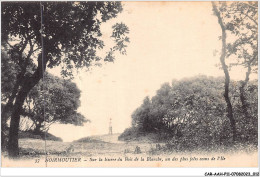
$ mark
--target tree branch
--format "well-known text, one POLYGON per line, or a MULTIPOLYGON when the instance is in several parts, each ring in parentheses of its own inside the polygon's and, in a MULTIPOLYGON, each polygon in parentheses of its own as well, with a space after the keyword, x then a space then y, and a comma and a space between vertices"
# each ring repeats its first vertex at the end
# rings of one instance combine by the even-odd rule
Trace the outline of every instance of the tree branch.
POLYGON ((250 5, 249 3, 245 3, 241 2, 244 4, 252 8, 257 9, 258 9, 258 7, 250 5))

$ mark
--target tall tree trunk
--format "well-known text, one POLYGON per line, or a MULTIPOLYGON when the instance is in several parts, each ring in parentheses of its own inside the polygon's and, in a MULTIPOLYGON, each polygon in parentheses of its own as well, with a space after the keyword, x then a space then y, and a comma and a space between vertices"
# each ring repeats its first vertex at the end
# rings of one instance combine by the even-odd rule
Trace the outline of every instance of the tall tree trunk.
MULTIPOLYGON (((23 104, 27 96, 30 91, 40 80, 43 76, 46 69, 46 65, 48 61, 46 57, 44 46, 43 36, 41 36, 41 42, 42 50, 41 52, 38 56, 38 66, 36 70, 33 74, 32 76, 26 76, 22 75, 19 79, 22 83, 21 84, 21 88, 18 93, 16 97, 15 103, 13 107, 11 118, 9 134, 8 149, 8 154, 11 158, 15 158, 18 157, 19 153, 18 138, 19 125, 20 121, 20 117, 22 109, 23 104)), ((43 32, 43 17, 41 14, 41 29, 43 32)), ((27 60, 24 64, 23 71, 26 72, 27 62, 27 60)), ((31 47, 30 54, 28 54, 27 58, 29 61, 29 59, 33 52, 31 47)), ((26 45, 23 46, 25 47, 21 50, 21 55, 24 48, 25 50, 26 45)), ((41 12, 43 12, 43 7, 41 4, 41 12)), ((27 45, 28 40, 26 38, 26 43, 27 45)))
POLYGON ((6 138, 6 134, 5 134, 7 130, 7 121, 9 117, 13 110, 13 103, 17 96, 17 93, 19 89, 19 87, 22 81, 22 77, 23 77, 26 71, 26 67, 24 67, 21 72, 17 75, 16 80, 16 82, 13 88, 10 96, 7 103, 2 107, 1 114, 1 130, 2 146, 6 146, 7 142, 5 142, 6 138))
MULTIPOLYGON (((17 80, 13 88, 11 95, 8 100, 7 104, 4 106, 3 107, 1 111, 1 118, 3 121, 7 121, 8 117, 8 113, 12 110, 13 103, 15 98, 16 98, 16 94, 17 94, 20 83, 18 79, 19 79, 19 75, 17 78, 17 80)), ((20 73, 23 74, 25 73, 20 73)))
POLYGON ((233 142, 235 142, 237 138, 236 127, 236 122, 233 115, 233 111, 231 102, 229 96, 229 90, 230 78, 228 68, 225 62, 226 54, 226 29, 221 17, 220 13, 215 4, 216 3, 212 1, 213 10, 218 19, 218 22, 221 28, 222 32, 222 49, 221 53, 220 60, 225 76, 225 89, 224 96, 227 106, 227 117, 228 117, 230 121, 230 125, 232 130, 233 136, 233 142))
MULTIPOLYGON (((16 81, 11 94, 6 105, 5 105, 1 111, 1 118, 5 120, 2 120, 6 122, 8 118, 8 113, 10 113, 12 109, 13 105, 13 103, 17 95, 17 93, 19 89, 19 87, 22 83, 23 78, 26 71, 27 65, 27 64, 26 62, 24 67, 22 67, 21 71, 16 77, 16 81)), ((31 56, 31 54, 27 55, 30 56, 31 56)), ((19 56, 22 57, 22 56, 23 55, 19 56)))
POLYGON ((18 135, 20 119, 20 116, 22 112, 22 107, 25 100, 27 96, 30 91, 39 81, 42 77, 46 67, 46 62, 43 66, 41 63, 42 60, 41 59, 39 54, 38 64, 39 62, 38 67, 34 74, 30 77, 24 77, 24 81, 21 88, 18 93, 15 100, 15 104, 13 106, 13 110, 12 110, 10 126, 9 135, 8 149, 8 153, 11 158, 14 158, 18 156, 19 155, 18 140, 18 135))
POLYGON ((27 95, 26 92, 26 90, 21 90, 21 91, 18 95, 16 99, 16 101, 13 107, 13 111, 11 117, 10 127, 9 134, 8 151, 10 157, 14 157, 18 156, 19 151, 18 146, 18 135, 20 119, 20 114, 22 107, 24 101, 27 95))
POLYGON ((245 80, 241 82, 241 85, 239 89, 240 91, 240 98, 242 105, 242 110, 245 117, 245 118, 250 119, 251 117, 248 111, 248 104, 245 91, 245 88, 248 83, 250 74, 251 72, 251 67, 249 63, 248 67, 248 71, 247 71, 245 80))

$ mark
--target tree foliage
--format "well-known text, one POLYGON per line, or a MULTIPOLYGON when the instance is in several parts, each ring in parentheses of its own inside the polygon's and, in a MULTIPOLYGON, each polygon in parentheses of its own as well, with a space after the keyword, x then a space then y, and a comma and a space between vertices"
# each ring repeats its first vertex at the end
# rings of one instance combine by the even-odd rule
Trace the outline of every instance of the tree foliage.
POLYGON ((252 121, 252 118, 249 109, 248 101, 246 97, 247 92, 246 92, 248 81, 249 83, 251 73, 257 73, 258 65, 258 2, 234 2, 230 5, 226 5, 224 10, 221 9, 224 16, 224 21, 226 21, 227 30, 230 30, 231 36, 235 38, 235 40, 229 43, 227 49, 227 57, 236 57, 236 62, 231 63, 231 66, 243 66, 246 70, 245 79, 240 82, 240 98, 242 106, 243 113, 245 117, 246 117, 252 121))
MULTIPOLYGON (((66 64, 64 69, 64 73, 68 72, 73 67, 77 67, 90 66, 91 62, 92 61, 101 59, 96 55, 97 50, 103 48, 105 44, 102 40, 102 34, 100 28, 101 23, 117 16, 118 13, 122 11, 122 7, 120 2, 82 2, 78 3, 69 1, 71 2, 29 2, 25 3, 13 2, 7 2, 2 4, 2 40, 8 42, 13 57, 11 59, 20 65, 28 65, 32 60, 36 61, 38 60, 31 55, 37 55, 43 48, 44 52, 44 64, 51 68, 58 65, 62 62, 66 64), (19 56, 28 49, 27 56, 19 56), (14 40, 17 44, 14 46, 9 43, 14 40), (66 52, 66 57, 62 59, 63 52, 66 52)), ((110 36, 115 40, 116 44, 113 48, 114 52, 117 49, 124 54, 125 52, 126 43, 129 42, 129 38, 125 36, 129 31, 128 27, 122 23, 118 23, 113 26, 113 34, 110 36)))
POLYGON ((68 124, 72 124, 77 126, 81 126, 87 121, 84 116, 77 112, 77 110, 80 105, 80 91, 77 87, 76 84, 68 80, 61 79, 48 73, 46 73, 44 80, 41 80, 30 92, 27 97, 25 101, 24 107, 25 115, 27 115, 29 119, 33 121, 36 134, 42 130, 48 130, 49 126, 54 123, 68 124))
MULTIPOLYGON (((70 1, 66 2, 39 2, 4 2, 1 6, 1 34, 2 43, 6 48, 7 53, 10 55, 9 60, 15 64, 17 68, 17 73, 14 86, 8 101, 1 114, 2 117, 7 117, 8 110, 12 110, 9 137, 9 155, 14 157, 18 155, 18 131, 22 106, 27 96, 31 90, 40 80, 44 75, 46 68, 52 68, 63 63, 62 68, 62 74, 65 76, 72 76, 72 68, 89 67, 95 61, 100 61, 102 58, 97 55, 97 51, 103 49, 105 44, 102 38, 102 33, 100 29, 101 24, 118 15, 122 10, 122 6, 120 2, 92 2, 74 2, 70 1)), ((102 60, 109 61, 114 61, 114 52, 118 51, 125 55, 125 48, 130 39, 126 36, 129 32, 128 26, 118 23, 113 26, 113 33, 111 37, 115 42, 115 46, 110 46, 111 50, 107 52, 107 56, 102 60)))
MULTIPOLYGON (((158 135, 160 140, 165 140, 170 141, 172 146, 179 149, 193 149, 199 147, 204 148, 209 148, 213 146, 228 145, 232 139, 232 130, 229 125, 229 121, 225 106, 225 100, 223 96, 224 79, 202 76, 176 81, 175 79, 171 85, 167 83, 163 84, 161 88, 157 92, 150 100, 147 96, 144 100, 143 104, 134 111, 132 115, 132 128, 125 131, 121 137, 125 136, 130 137, 132 132, 135 136, 138 134, 144 135, 150 133, 154 133, 158 135), (136 131, 131 131, 132 129, 136 131)), ((235 118, 240 121, 237 122, 238 132, 238 141, 243 142, 255 142, 257 134, 257 125, 249 123, 241 114, 241 105, 239 97, 235 94, 239 92, 238 83, 232 80, 231 95, 231 100, 234 106, 235 118)), ((257 121, 257 82, 250 82, 251 91, 248 98, 250 101, 251 112, 254 116, 255 122, 257 121)))
POLYGON ((235 66, 243 66, 246 70, 245 79, 241 80, 239 89, 240 93, 240 98, 244 117, 248 119, 249 122, 254 122, 254 119, 249 112, 249 100, 247 100, 247 94, 246 90, 249 82, 251 73, 257 71, 258 65, 258 20, 257 22, 258 14, 258 2, 233 2, 229 3, 225 2, 220 2, 217 4, 214 2, 212 2, 214 14, 217 16, 219 25, 220 25, 222 32, 221 41, 222 39, 222 48, 220 60, 223 69, 225 74, 225 92, 224 96, 226 100, 228 112, 229 112, 230 124, 233 129, 233 138, 235 142, 236 136, 236 121, 233 114, 233 107, 230 101, 229 92, 230 92, 229 88, 230 78, 228 69, 235 66), (227 59, 232 61, 226 61, 227 59), (229 63, 229 66, 226 64, 229 63), (231 58, 235 58, 235 60, 231 58))
POLYGON ((230 65, 241 65, 246 68, 250 65, 252 67, 253 71, 257 71, 258 59, 257 61, 258 55, 258 19, 258 6, 257 2, 234 2, 229 5, 226 5, 221 8, 222 18, 226 25, 226 29, 231 32, 230 36, 236 39, 228 43, 227 52, 227 58, 233 55, 237 58, 236 62, 230 65))

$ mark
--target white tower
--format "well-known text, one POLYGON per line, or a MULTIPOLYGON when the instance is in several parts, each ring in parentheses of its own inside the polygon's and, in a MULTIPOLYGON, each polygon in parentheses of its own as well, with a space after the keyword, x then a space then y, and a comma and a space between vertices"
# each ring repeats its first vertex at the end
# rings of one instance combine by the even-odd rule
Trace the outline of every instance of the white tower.
POLYGON ((112 119, 110 117, 109 128, 109 135, 110 135, 114 134, 112 132, 112 119))

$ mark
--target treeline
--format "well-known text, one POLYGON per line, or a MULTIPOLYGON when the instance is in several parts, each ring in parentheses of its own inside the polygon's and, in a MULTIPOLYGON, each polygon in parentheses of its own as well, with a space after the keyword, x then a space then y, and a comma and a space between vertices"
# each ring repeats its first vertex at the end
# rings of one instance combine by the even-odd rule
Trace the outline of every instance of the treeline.
MULTIPOLYGON (((156 95, 151 98, 147 97, 143 100, 143 104, 134 111, 132 115, 132 127, 126 130, 118 139, 129 139, 153 133, 158 135, 156 140, 168 141, 174 148, 185 149, 191 149, 199 147, 206 147, 207 148, 215 146, 227 146, 233 143, 232 138, 232 132, 227 114, 225 100, 223 96, 224 78, 216 78, 204 76, 199 76, 187 79, 183 79, 179 81, 174 80, 171 84, 167 83, 163 84, 156 94, 156 95)), ((255 144, 257 144, 257 104, 258 100, 257 89, 257 81, 250 82, 245 89, 249 109, 247 110, 251 116, 246 118, 243 111, 239 89, 240 83, 232 80, 230 87, 230 98, 233 106, 234 118, 236 119, 237 137, 237 142, 255 144)))

